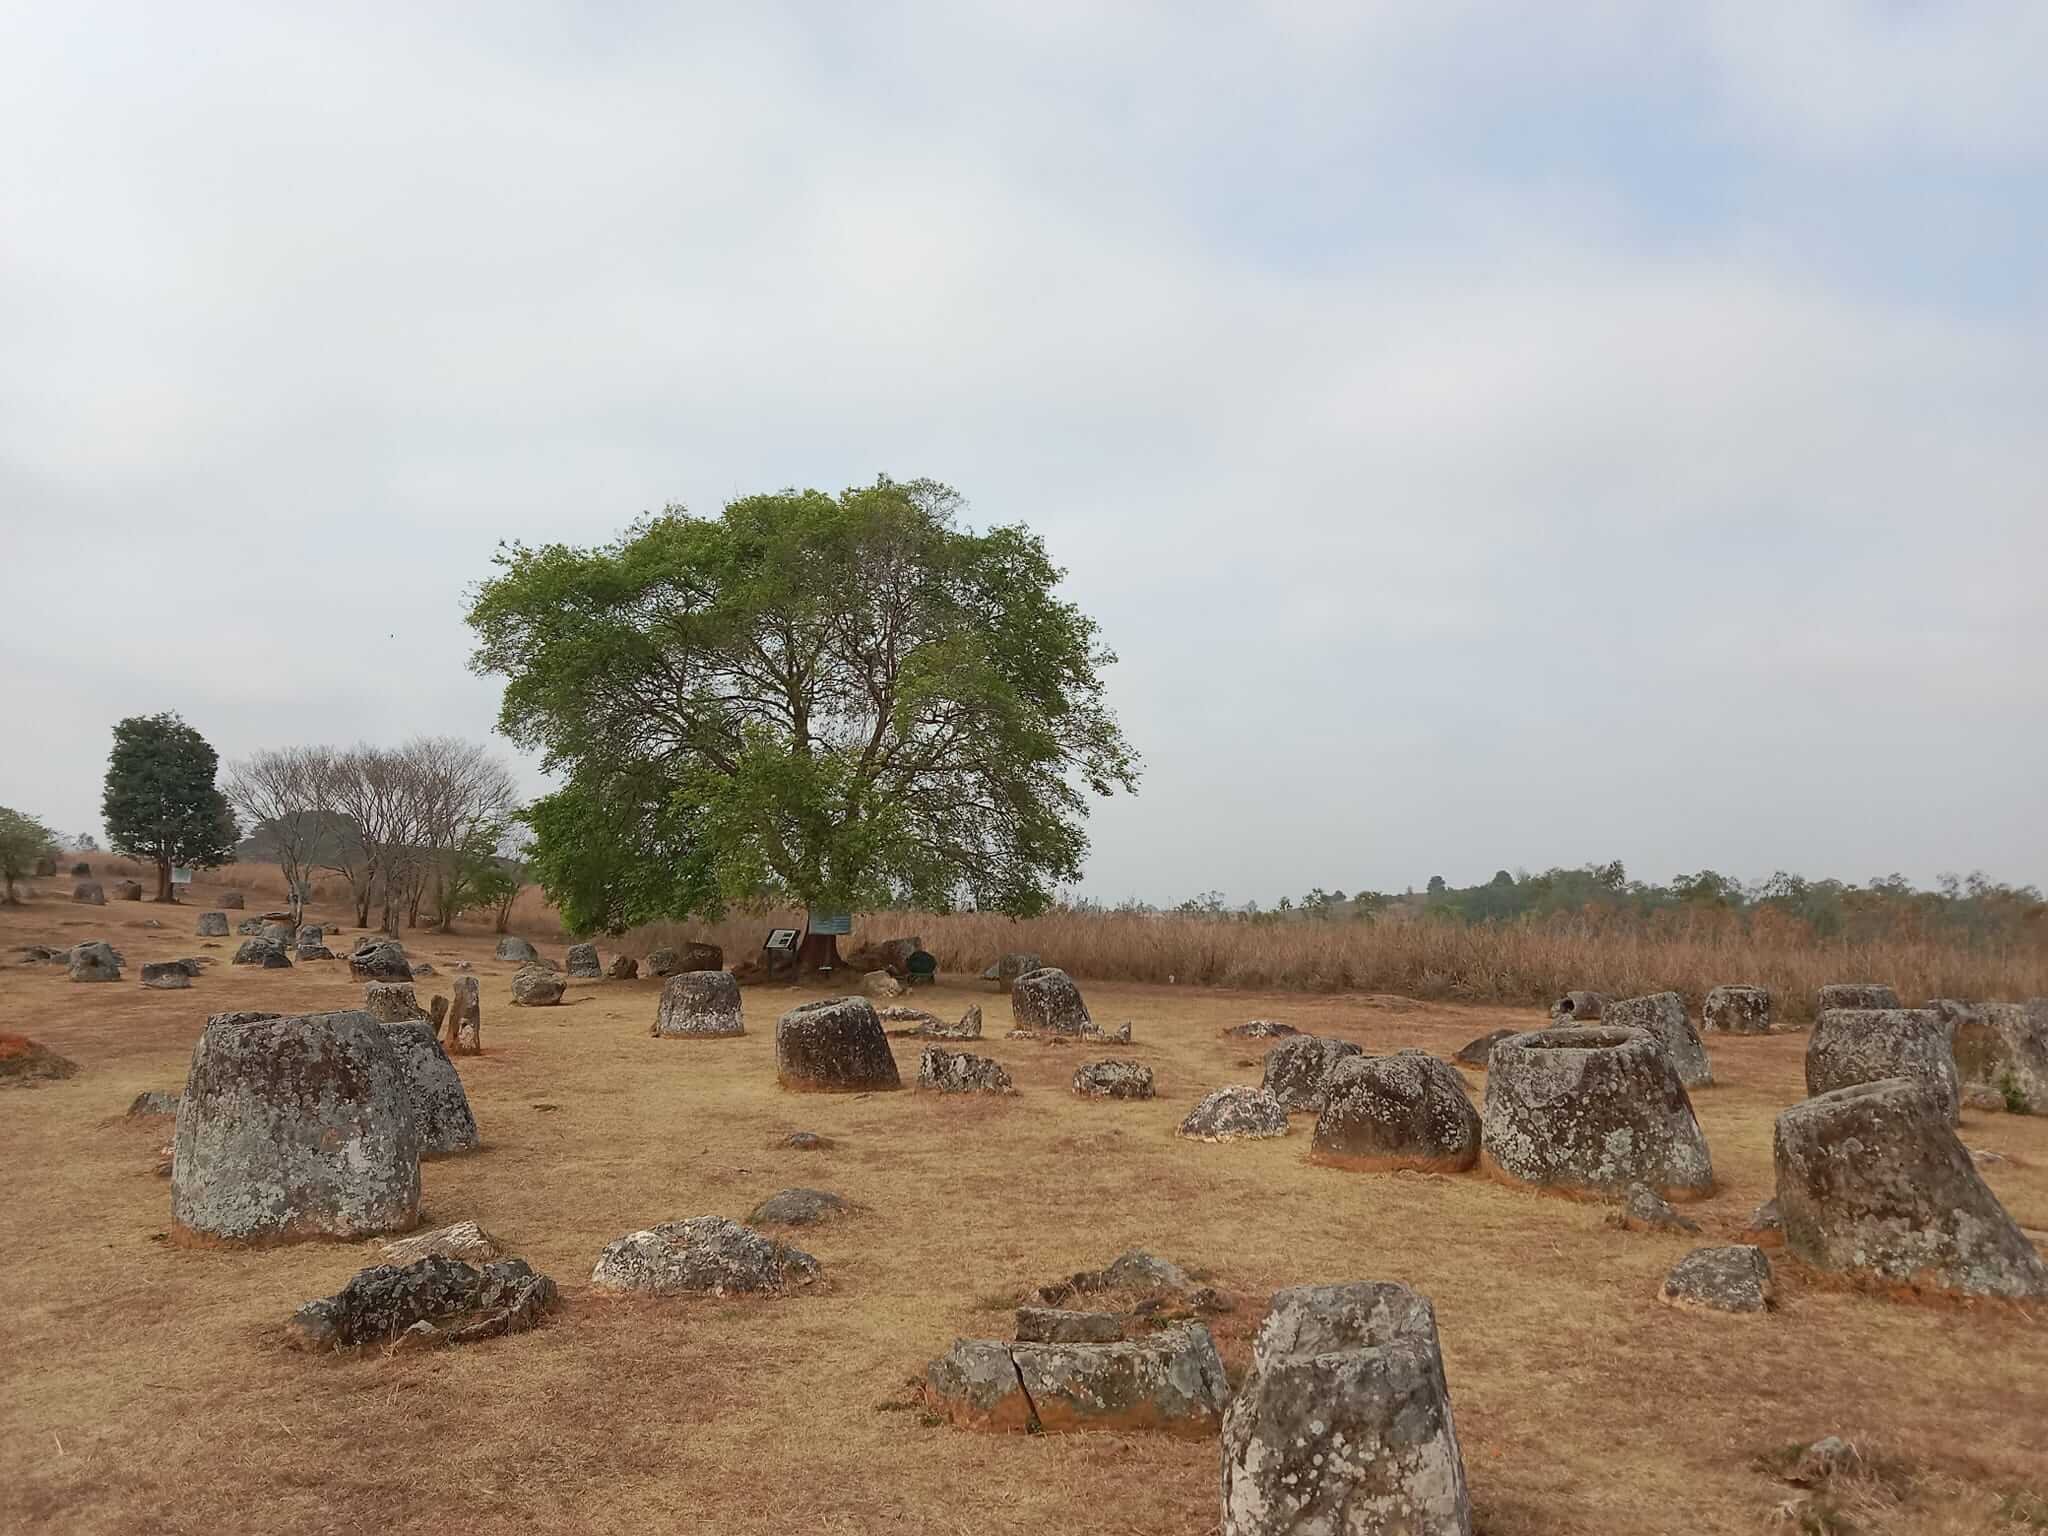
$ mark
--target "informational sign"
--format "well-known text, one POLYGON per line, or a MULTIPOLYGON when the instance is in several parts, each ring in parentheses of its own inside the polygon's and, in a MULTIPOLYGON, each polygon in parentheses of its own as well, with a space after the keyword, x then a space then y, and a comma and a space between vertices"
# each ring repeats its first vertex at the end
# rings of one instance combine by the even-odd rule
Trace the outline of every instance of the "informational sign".
POLYGON ((174 866, 171 871, 171 880, 173 885, 190 885, 193 880, 193 870, 189 868, 182 868, 174 866))
POLYGON ((815 914, 810 916, 808 926, 812 934, 843 936, 851 934, 851 914, 815 914))
POLYGON ((764 949, 775 951, 786 951, 794 948, 798 938, 798 929, 776 929, 771 931, 764 945, 764 949))

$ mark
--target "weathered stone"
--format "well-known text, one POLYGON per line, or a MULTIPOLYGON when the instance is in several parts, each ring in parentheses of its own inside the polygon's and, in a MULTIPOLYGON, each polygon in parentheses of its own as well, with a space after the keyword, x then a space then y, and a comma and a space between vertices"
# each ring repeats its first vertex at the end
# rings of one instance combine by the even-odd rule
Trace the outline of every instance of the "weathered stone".
POLYGON ((277 969, 290 968, 291 962, 283 947, 266 938, 257 937, 247 939, 239 946, 232 960, 234 966, 253 966, 264 969, 277 969))
POLYGON ((503 1256, 503 1245, 472 1219, 386 1243, 381 1247, 385 1262, 394 1265, 406 1265, 428 1257, 442 1257, 480 1265, 503 1256))
POLYGON ((1401 1054, 1382 1057, 1353 1056, 1340 1061, 1328 1077, 1324 1106, 1316 1121, 1309 1154, 1315 1162, 1365 1170, 1465 1171, 1477 1163, 1482 1124, 1455 1069, 1427 1054, 1401 1054))
POLYGON ((2048 1114, 2048 1010, 2038 1013, 2021 1004, 1995 1002, 1978 1005, 1954 1022, 1952 1053, 1962 1082, 1997 1094, 2005 1111, 2022 1114, 2048 1114))
POLYGON ((432 997, 428 1009, 428 1020, 437 1038, 441 1037, 443 1025, 449 1008, 449 999, 445 996, 437 994, 432 997))
POLYGON ((1092 1027, 1092 1021, 1078 987, 1063 970, 1042 967, 1017 977, 1010 990, 1013 1013, 1019 1026, 1038 1033, 1062 1035, 1086 1034, 1092 1027))
POLYGON ((1586 990, 1575 990, 1568 992, 1553 1002, 1549 1011, 1551 1024, 1579 1024, 1601 1021, 1608 999, 1604 993, 1586 990))
POLYGON ((366 988, 365 1009, 381 1022, 396 1022, 423 1019, 425 1015, 419 1006, 414 988, 410 983, 392 982, 370 982, 366 988))
POLYGON ((1914 1009, 1832 1009, 1818 1016, 1805 1052, 1805 1077, 1809 1095, 1821 1095, 1843 1087, 1895 1077, 1906 1077, 1922 1083, 1937 1102, 1949 1125, 1960 1124, 1960 1084, 1948 1028, 1935 1011, 1914 1009))
POLYGON ((1888 985, 1867 983, 1827 984, 1818 989, 1814 1016, 1835 1009, 1897 1009, 1903 1006, 1895 990, 1888 985))
POLYGON ((908 990, 905 983, 886 970, 875 970, 865 974, 862 979, 862 991, 868 998, 881 999, 900 997, 908 990))
POLYGON ((352 979, 371 981, 408 982, 412 980, 412 969, 403 947, 397 940, 381 936, 371 936, 358 941, 348 960, 352 979))
POLYGON ((812 1256, 724 1217, 701 1215, 629 1234, 607 1245, 592 1274, 592 1285, 599 1290, 653 1295, 775 1293, 810 1285, 818 1279, 821 1268, 812 1256))
POLYGON ((1038 954, 1027 952, 1010 952, 1004 954, 981 973, 981 979, 993 983, 998 991, 1006 993, 1011 992, 1018 977, 1043 968, 1038 954))
POLYGON ((1092 1026, 1083 1033, 1085 1038, 1106 1043, 1130 1043, 1132 1039, 1132 1022, 1126 1020, 1114 1030, 1106 1031, 1092 1026))
POLYGON ((1746 1035, 1768 1034, 1771 1030, 1771 998, 1768 989, 1762 986, 1725 984, 1710 989, 1703 1004, 1702 1025, 1704 1031, 1746 1035))
POLYGON ((1002 1341, 958 1339, 949 1351, 928 1364, 921 1392, 927 1411, 958 1427, 994 1431, 1035 1431, 1038 1426, 1009 1345, 1002 1341))
POLYGON ((1242 1024, 1225 1028, 1220 1032, 1227 1038, 1283 1038, 1301 1035, 1301 1031, 1294 1026, 1277 1021, 1265 1019, 1255 1019, 1242 1024))
POLYGON ((1671 1057, 1681 1081, 1688 1089, 1711 1085, 1712 1076, 1708 1057, 1701 1040, 1689 1018, 1682 995, 1669 991, 1645 996, 1605 1002, 1602 1013, 1602 1024, 1611 1027, 1631 1027, 1644 1030, 1660 1041, 1671 1057))
POLYGON ((1051 1343, 1105 1343, 1121 1341, 1123 1334, 1122 1319, 1117 1313, 1078 1311, 1036 1306, 1023 1306, 1016 1310, 1015 1339, 1020 1342, 1051 1343))
POLYGON ((815 1225, 850 1212, 854 1207, 841 1196, 827 1191, 800 1187, 780 1191, 756 1205, 746 1218, 748 1224, 769 1225, 815 1225))
POLYGON ((1659 1300, 1674 1307, 1744 1314, 1761 1314, 1770 1307, 1775 1293, 1770 1264, 1760 1248, 1752 1245, 1707 1246, 1691 1251, 1672 1268, 1660 1286, 1659 1300))
POLYGON ((144 963, 141 969, 141 984, 147 988, 168 990, 190 988, 192 975, 183 961, 144 963))
POLYGON ((507 934, 498 939, 494 954, 496 959, 523 964, 540 961, 539 953, 530 942, 519 936, 507 934))
POLYGON ((921 1052, 917 1086, 921 1090, 945 1093, 975 1093, 1011 1095, 1017 1091, 1010 1076, 1000 1064, 991 1058, 967 1052, 951 1053, 937 1046, 928 1046, 921 1052))
POLYGON ((1482 1153, 1490 1170, 1507 1179, 1565 1191, 1617 1195, 1637 1181, 1668 1197, 1700 1197, 1713 1191, 1713 1171, 1707 1145, 1670 1055, 1653 1035, 1606 1023, 1592 1026, 1564 1026, 1515 1036, 1494 1045, 1485 1082, 1482 1153))
POLYGON ((229 890, 222 893, 220 900, 222 908, 226 910, 242 910, 245 906, 244 894, 236 890, 229 890))
MULTIPOLYGON (((436 977, 437 973, 436 968, 430 963, 422 962, 411 966, 411 974, 414 979, 430 979, 436 977)), ((333 958, 329 954, 326 958, 333 958)))
POLYGON ((383 1265, 360 1270, 340 1292, 302 1307, 289 1322, 286 1335, 296 1347, 308 1350, 342 1349, 403 1339, 408 1346, 478 1340, 535 1327, 557 1296, 553 1281, 518 1258, 486 1262, 480 1270, 456 1258, 429 1255, 405 1265, 383 1265))
POLYGON ((113 899, 127 901, 141 901, 143 894, 141 883, 131 880, 123 880, 113 883, 113 899))
POLYGON ((830 1139, 812 1131, 800 1130, 790 1133, 782 1139, 780 1145, 791 1150, 808 1151, 826 1150, 835 1145, 830 1139))
POLYGON ((33 873, 36 878, 47 878, 54 877, 57 872, 57 864, 54 858, 46 855, 38 857, 34 862, 33 873))
POLYGON ((722 970, 706 970, 671 974, 665 979, 651 1033, 658 1037, 701 1038, 728 1038, 745 1034, 741 991, 732 973, 722 970))
POLYGON ((887 1090, 901 1087, 901 1079, 879 1017, 866 998, 825 999, 802 1005, 782 1015, 776 1025, 776 1060, 778 1081, 786 1088, 845 1092, 887 1090))
POLYGON ((666 947, 655 950, 646 958, 646 970, 657 978, 684 972, 722 969, 724 964, 722 948, 714 944, 692 941, 677 947, 666 947))
POLYGON ((1080 1096, 1134 1100, 1154 1098, 1154 1078, 1151 1069, 1136 1062, 1120 1060, 1105 1060, 1084 1065, 1075 1072, 1072 1082, 1073 1092, 1080 1096))
POLYGON ((383 1023, 405 1074, 408 1093, 416 1123, 421 1155, 444 1155, 474 1150, 482 1143, 460 1076, 426 1020, 415 1017, 383 1023))
POLYGON ((104 905, 106 900, 105 894, 100 882, 89 880, 79 880, 74 886, 71 899, 75 903, 98 905, 104 905))
POLYGON ((1218 1089, 1203 1098, 1182 1121, 1177 1133, 1183 1137, 1213 1142, 1278 1137, 1288 1133, 1287 1108, 1267 1090, 1239 1084, 1218 1089))
POLYGON ((1490 1032, 1469 1042, 1455 1053, 1454 1060, 1460 1063, 1484 1068, 1488 1065, 1493 1047, 1502 1040, 1509 1038, 1520 1031, 1505 1028, 1490 1032))
POLYGON ((1742 1233, 1745 1242, 1762 1247, 1782 1246, 1784 1239, 1783 1223, 1778 1202, 1774 1197, 1763 1202, 1752 1212, 1742 1233))
POLYGON ((631 956, 621 954, 613 956, 606 966, 606 974, 611 980, 629 980, 637 978, 639 970, 639 961, 631 956))
POLYGON ((89 941, 73 947, 69 954, 68 969, 69 978, 75 982, 107 982, 120 980, 120 960, 115 950, 103 941, 89 941))
POLYGON ((1896 1077, 1829 1091, 1783 1111, 1776 1120, 1774 1147, 1777 1193, 1787 1250, 1817 1267, 1885 1284, 2015 1299, 2048 1297, 2048 1266, 1982 1179, 1936 1100, 1918 1080, 1896 1077))
POLYGON ((1632 1230, 1664 1230, 1697 1233, 1700 1229, 1698 1224, 1678 1211, 1657 1192, 1644 1184, 1637 1182, 1629 1185, 1623 1197, 1619 1225, 1632 1230))
POLYGON ((162 1090, 147 1090, 136 1097, 131 1103, 126 1113, 129 1118, 140 1118, 152 1116, 176 1116, 180 1101, 180 1094, 162 1090))
POLYGON ((1054 1433, 1093 1429, 1154 1430, 1197 1438, 1215 1434, 1231 1396, 1228 1380, 1208 1329, 1200 1323, 1185 1323, 1134 1341, 1102 1344, 1017 1343, 1010 1352, 1041 1432, 1054 1433))
POLYGON ((178 1119, 172 1179, 172 1220, 183 1231, 231 1241, 284 1240, 317 1236, 353 1237, 413 1227, 418 1219, 420 1142, 403 1066, 384 1028, 363 1011, 269 1018, 221 1015, 209 1020, 195 1048, 178 1119))
POLYGON ((1402 1536, 1471 1536, 1469 1500, 1433 1310, 1428 1300, 1395 1283, 1295 1287, 1278 1292, 1255 1341, 1251 1368, 1223 1421, 1221 1536, 1360 1536, 1377 1531, 1402 1536))
POLYGON ((472 1055, 481 1053, 481 1024, 480 981, 474 976, 457 977, 454 986, 454 994, 443 1030, 443 1038, 451 1055, 457 1054, 472 1055))
POLYGON ((294 946, 295 938, 294 931, 288 923, 268 922, 264 925, 261 937, 282 950, 286 950, 294 946))
POLYGON ((198 915, 196 932, 199 936, 214 937, 226 937, 229 931, 228 920, 225 911, 210 911, 198 915))
POLYGON ((511 986, 511 1003, 521 1006, 551 1006, 559 1004, 566 988, 563 978, 535 964, 522 965, 513 976, 511 986))
POLYGON ((1335 1038, 1298 1034, 1269 1049, 1264 1059, 1263 1088, 1291 1111, 1319 1112, 1324 1104, 1331 1074, 1341 1062, 1362 1054, 1360 1046, 1335 1038))
POLYGON ((242 918, 237 921, 235 931, 238 936, 261 936, 267 924, 263 918, 256 916, 242 918))
POLYGON ((595 944, 586 942, 570 945, 565 958, 567 975, 577 978, 599 978, 603 974, 600 958, 595 944))
POLYGON ((39 1043, 20 1035, 0 1033, 0 1084, 25 1085, 73 1077, 79 1070, 76 1064, 39 1043))

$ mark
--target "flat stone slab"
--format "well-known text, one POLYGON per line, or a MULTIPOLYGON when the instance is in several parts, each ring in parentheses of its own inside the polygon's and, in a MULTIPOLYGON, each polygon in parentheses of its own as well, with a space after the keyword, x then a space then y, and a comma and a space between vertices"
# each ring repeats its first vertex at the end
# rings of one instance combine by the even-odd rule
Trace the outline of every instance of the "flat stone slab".
POLYGON ((1215 1434, 1229 1400, 1229 1384, 1212 1339, 1203 1324, 1189 1322, 1131 1342, 1062 1343, 962 1340, 927 1368, 923 1394, 929 1410, 961 1428, 1056 1433, 1098 1429, 1160 1432, 1197 1439, 1215 1434))
POLYGON ((304 1305, 289 1321, 286 1337, 295 1347, 309 1351, 338 1350, 376 1344, 426 1345, 470 1342, 533 1328, 556 1300, 555 1283, 518 1258, 491 1261, 478 1268, 456 1259, 430 1255, 405 1265, 384 1265, 360 1270, 339 1293, 304 1305))

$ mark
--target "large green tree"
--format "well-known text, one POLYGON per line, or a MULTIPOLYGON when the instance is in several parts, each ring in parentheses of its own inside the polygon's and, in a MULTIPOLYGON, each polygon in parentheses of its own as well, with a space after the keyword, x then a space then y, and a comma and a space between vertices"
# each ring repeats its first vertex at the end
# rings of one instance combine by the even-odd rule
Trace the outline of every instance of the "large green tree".
POLYGON ((126 856, 151 860, 157 866, 158 902, 174 901, 171 872, 174 865, 210 869, 232 860, 239 829, 225 797, 216 786, 217 754, 202 736, 174 713, 125 718, 116 725, 103 796, 103 821, 113 850, 126 856))
POLYGON ((27 878, 38 860, 50 855, 57 848, 57 835, 35 817, 6 807, 0 807, 0 885, 4 885, 4 893, 0 898, 9 904, 15 901, 14 887, 17 881, 27 878))
POLYGON ((852 911, 897 899, 943 909, 967 898, 984 908, 1025 915, 1045 908, 1056 884, 1079 875, 1087 794, 1135 788, 1137 760, 1103 698, 1102 669, 1113 661, 1088 617, 1054 594, 1060 577, 1038 538, 1021 525, 974 532, 960 526, 961 498, 942 484, 883 480, 836 496, 809 490, 741 498, 711 520, 672 507, 601 548, 506 546, 468 614, 478 639, 472 667, 507 678, 499 728, 565 777, 561 788, 529 808, 534 873, 577 931, 721 911, 728 904, 781 899, 822 911, 852 911))

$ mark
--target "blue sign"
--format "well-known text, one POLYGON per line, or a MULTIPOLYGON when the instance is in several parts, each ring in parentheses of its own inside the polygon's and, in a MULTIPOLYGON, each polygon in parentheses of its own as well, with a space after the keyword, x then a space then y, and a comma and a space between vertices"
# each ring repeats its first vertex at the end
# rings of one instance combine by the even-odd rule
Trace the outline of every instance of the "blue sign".
POLYGON ((843 936, 851 933, 851 914, 814 914, 809 917, 808 930, 812 934, 843 936))

